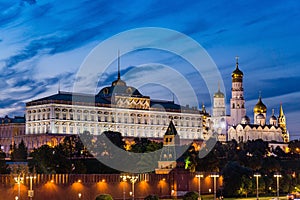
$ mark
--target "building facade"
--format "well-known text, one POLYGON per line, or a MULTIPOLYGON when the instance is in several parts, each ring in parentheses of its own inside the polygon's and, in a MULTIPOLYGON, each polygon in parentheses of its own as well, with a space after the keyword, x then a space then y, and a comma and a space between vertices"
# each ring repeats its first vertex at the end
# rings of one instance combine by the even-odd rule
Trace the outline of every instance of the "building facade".
POLYGON ((26 134, 78 134, 88 130, 93 135, 98 135, 105 131, 116 131, 121 133, 125 137, 139 137, 162 138, 168 126, 171 119, 177 129, 181 139, 193 140, 196 139, 206 139, 210 136, 203 128, 202 118, 204 113, 195 107, 181 106, 172 101, 152 100, 150 97, 142 95, 137 89, 131 86, 127 86, 126 82, 122 80, 118 72, 118 79, 112 82, 111 86, 105 87, 96 95, 78 94, 62 92, 26 103, 26 134))
POLYGON ((11 147, 14 143, 18 144, 18 141, 15 141, 16 138, 21 137, 25 135, 25 117, 16 116, 13 118, 11 118, 7 116, 0 118, 0 140, 1 150, 7 154, 10 152, 11 148, 11 147))

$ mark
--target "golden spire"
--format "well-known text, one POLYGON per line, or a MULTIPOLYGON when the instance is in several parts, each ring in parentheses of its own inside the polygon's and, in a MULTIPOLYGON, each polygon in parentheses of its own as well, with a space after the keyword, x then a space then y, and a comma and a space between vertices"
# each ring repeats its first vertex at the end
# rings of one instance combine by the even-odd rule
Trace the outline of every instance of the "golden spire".
POLYGON ((283 117, 284 115, 282 104, 281 102, 280 105, 279 117, 283 117))

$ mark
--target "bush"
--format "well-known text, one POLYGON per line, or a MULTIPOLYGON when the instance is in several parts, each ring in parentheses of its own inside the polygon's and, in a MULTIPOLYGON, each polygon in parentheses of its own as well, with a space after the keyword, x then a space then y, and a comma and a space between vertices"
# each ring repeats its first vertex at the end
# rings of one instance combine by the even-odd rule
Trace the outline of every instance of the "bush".
POLYGON ((198 198, 198 193, 194 192, 188 192, 183 196, 183 200, 197 200, 198 198))
POLYGON ((97 196, 95 200, 113 200, 112 196, 108 194, 101 194, 97 196))
POLYGON ((158 196, 156 195, 148 195, 148 196, 143 199, 145 200, 159 200, 158 196))

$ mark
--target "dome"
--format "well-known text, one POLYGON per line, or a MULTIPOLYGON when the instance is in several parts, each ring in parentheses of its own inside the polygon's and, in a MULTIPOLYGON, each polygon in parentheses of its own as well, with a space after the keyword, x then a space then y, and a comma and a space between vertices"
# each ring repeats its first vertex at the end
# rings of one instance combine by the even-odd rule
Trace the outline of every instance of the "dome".
POLYGON ((126 82, 122 80, 119 78, 118 79, 112 82, 112 86, 126 86, 126 82))
POLYGON ((236 69, 232 72, 232 76, 233 82, 238 82, 242 81, 243 76, 243 72, 239 69, 238 57, 236 57, 236 69))
POLYGON ((223 93, 219 90, 217 90, 219 91, 214 94, 214 98, 224 98, 224 93, 223 93))
POLYGON ((243 77, 243 73, 238 67, 237 65, 236 68, 232 73, 232 77, 235 78, 241 77, 242 78, 243 77))
POLYGON ((254 113, 266 113, 267 112, 267 108, 263 102, 262 101, 260 96, 258 102, 255 106, 254 109, 254 113))
POLYGON ((261 113, 257 115, 256 118, 257 119, 265 119, 265 116, 261 113))
POLYGON ((244 116, 241 120, 241 124, 250 124, 250 118, 248 116, 244 116))
POLYGON ((275 117, 274 115, 270 117, 270 120, 277 121, 276 115, 275 117))

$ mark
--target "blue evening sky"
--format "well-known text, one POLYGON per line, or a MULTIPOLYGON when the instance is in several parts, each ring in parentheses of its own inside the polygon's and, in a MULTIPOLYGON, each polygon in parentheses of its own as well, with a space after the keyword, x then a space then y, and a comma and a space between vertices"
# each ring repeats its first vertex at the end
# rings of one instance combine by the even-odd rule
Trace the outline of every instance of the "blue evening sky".
MULTIPOLYGON (((281 101, 287 118, 288 128, 293 139, 300 138, 300 108, 299 104, 300 94, 300 37, 300 1, 295 1, 195 1, 124 1, 117 1, 79 0, 74 1, 44 0, 0 0, 0 87, 0 116, 9 115, 24 115, 25 102, 56 93, 60 84, 60 90, 67 91, 73 91, 73 82, 80 67, 86 57, 99 43, 112 36, 127 30, 144 27, 158 27, 170 29, 180 32, 198 42, 205 49, 220 71, 226 90, 226 102, 229 103, 231 84, 231 74, 235 67, 235 55, 239 56, 240 69, 244 72, 244 84, 247 114, 253 119, 252 110, 257 101, 259 91, 262 92, 263 101, 268 108, 268 116, 272 115, 270 110, 274 108, 277 116, 281 101)), ((122 75, 135 68, 137 73, 124 77, 125 81, 132 86, 141 82, 141 76, 146 83, 138 88, 142 93, 156 99, 172 100, 172 93, 167 89, 154 84, 146 84, 149 76, 153 73, 158 79, 173 80, 163 71, 158 71, 164 66, 172 66, 188 80, 196 92, 197 97, 205 104, 210 112, 211 99, 204 82, 188 67, 189 63, 172 53, 156 50, 146 49, 122 55, 121 60, 122 75), (147 68, 142 67, 146 62, 147 68)), ((115 61, 100 78, 98 86, 109 85, 117 76, 115 61)), ((117 55, 118 48, 122 51, 122 44, 114 47, 117 55)), ((184 87, 177 91, 185 92, 184 87)), ((219 80, 215 80, 215 89, 219 80)))

